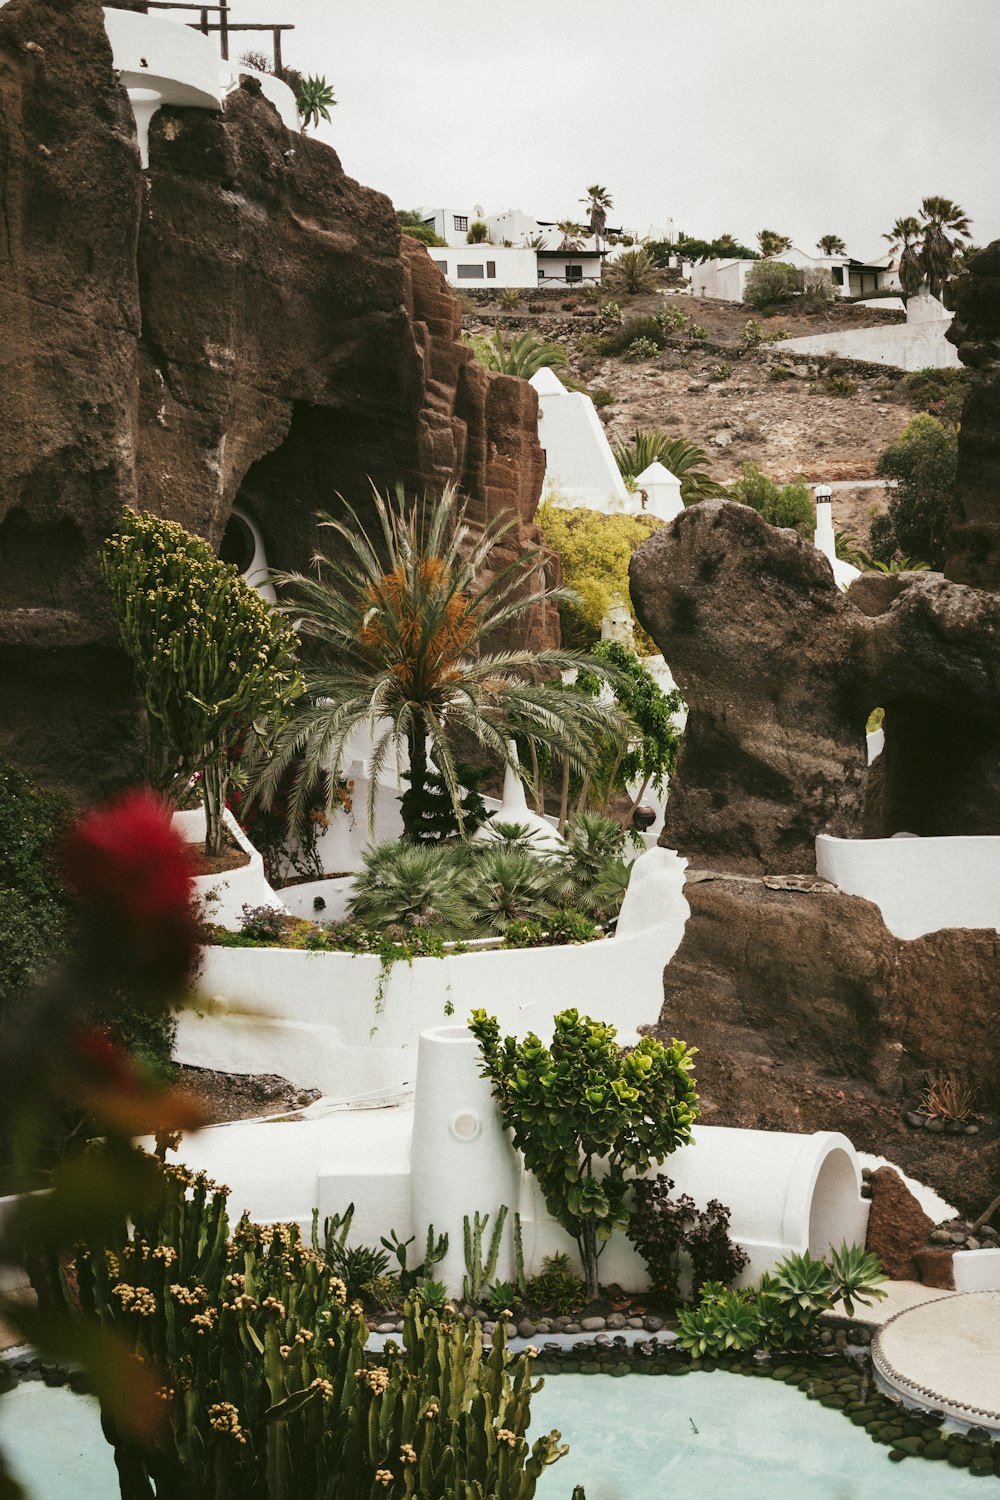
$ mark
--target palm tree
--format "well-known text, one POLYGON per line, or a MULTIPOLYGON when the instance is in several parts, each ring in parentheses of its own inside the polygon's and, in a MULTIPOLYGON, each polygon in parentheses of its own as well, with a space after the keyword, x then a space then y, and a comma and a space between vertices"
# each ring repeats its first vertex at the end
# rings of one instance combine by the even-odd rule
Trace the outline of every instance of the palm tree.
POLYGON ((310 76, 302 79, 297 96, 297 106, 302 122, 304 130, 319 123, 321 119, 327 122, 331 120, 330 109, 337 104, 332 87, 323 76, 310 76))
POLYGON ((709 476, 701 467, 709 458, 704 450, 686 438, 669 436, 665 433, 637 429, 628 442, 614 444, 613 454, 625 481, 633 480, 655 461, 661 462, 681 483, 681 498, 686 506, 710 498, 726 498, 728 491, 709 476))
POLYGON ((477 356, 485 368, 505 374, 528 379, 543 367, 561 367, 567 364, 567 352, 560 344, 546 341, 531 331, 513 335, 508 344, 497 325, 491 338, 479 337, 474 345, 477 356))
POLYGON ((899 253, 899 275, 903 291, 909 296, 917 294, 925 283, 931 295, 941 299, 957 258, 964 251, 971 236, 971 225, 965 211, 951 200, 940 196, 929 196, 922 200, 919 219, 913 216, 897 219, 891 232, 883 237, 889 241, 892 254, 899 253))
POLYGON ((390 754, 408 751, 412 810, 404 815, 404 835, 416 836, 431 751, 462 828, 461 791, 455 756, 455 737, 473 738, 498 764, 517 766, 507 742, 516 734, 533 747, 568 755, 574 767, 585 774, 600 739, 625 737, 629 721, 615 708, 564 690, 557 673, 582 666, 611 679, 607 665, 575 651, 489 650, 488 643, 540 605, 565 600, 567 592, 526 581, 537 578, 542 554, 532 549, 503 564, 495 556, 517 521, 500 517, 474 535, 450 485, 436 501, 408 500, 400 486, 392 499, 374 492, 375 526, 370 534, 350 505, 345 521, 322 516, 320 525, 337 541, 336 555, 316 554, 314 573, 278 575, 287 611, 301 636, 314 644, 301 710, 278 735, 274 756, 255 772, 253 796, 267 805, 291 762, 301 755, 289 803, 290 822, 329 767, 339 765, 353 731, 366 727, 372 739, 368 795, 368 823, 373 824, 379 776, 390 754))
POLYGON ((624 250, 611 266, 606 279, 612 289, 633 295, 653 289, 659 283, 659 272, 655 262, 645 248, 624 250))
POLYGON ((931 295, 941 299, 957 253, 971 238, 971 225, 965 211, 951 200, 940 196, 924 197, 921 205, 922 231, 922 257, 925 274, 931 295))
POLYGON ((918 293, 924 279, 924 271, 920 244, 921 226, 916 216, 905 216, 897 219, 889 233, 883 236, 889 243, 891 254, 899 257, 898 271, 903 292, 908 296, 918 293))
POLYGON ((587 207, 589 216, 589 228, 592 235, 598 236, 603 235, 606 223, 607 211, 613 207, 613 200, 605 187, 599 184, 595 184, 586 188, 587 197, 578 200, 587 207))
POLYGON ((786 251, 792 247, 791 238, 769 229, 763 229, 756 235, 761 254, 765 259, 786 251))
POLYGON ((556 227, 563 236, 559 249, 572 252, 578 252, 581 248, 580 238, 584 233, 584 227, 574 221, 567 220, 559 223, 556 227))
POLYGON ((838 236, 833 234, 826 234, 819 238, 816 248, 826 256, 846 255, 846 243, 838 236))

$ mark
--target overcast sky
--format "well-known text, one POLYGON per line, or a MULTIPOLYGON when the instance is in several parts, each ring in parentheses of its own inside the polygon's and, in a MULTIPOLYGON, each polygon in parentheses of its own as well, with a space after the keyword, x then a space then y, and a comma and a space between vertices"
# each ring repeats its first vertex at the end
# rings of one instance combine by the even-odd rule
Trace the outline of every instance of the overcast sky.
POLYGON ((748 242, 767 225, 809 250, 821 233, 838 233, 859 258, 884 253, 883 232, 930 193, 952 197, 970 214, 977 245, 1000 236, 1000 0, 622 0, 340 0, 231 0, 234 19, 295 22, 285 42, 285 60, 333 82, 339 104, 319 135, 336 148, 349 175, 388 194, 397 207, 520 208, 542 220, 575 217, 587 184, 601 182, 615 199, 609 223, 640 227, 672 219, 677 229, 706 238, 728 230, 748 242))

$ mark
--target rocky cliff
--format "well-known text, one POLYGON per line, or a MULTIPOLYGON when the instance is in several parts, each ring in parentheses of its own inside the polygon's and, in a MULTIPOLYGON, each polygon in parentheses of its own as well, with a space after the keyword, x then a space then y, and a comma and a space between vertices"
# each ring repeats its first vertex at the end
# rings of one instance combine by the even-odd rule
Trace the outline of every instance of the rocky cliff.
MULTIPOLYGON (((348 178, 329 146, 287 131, 252 79, 228 98, 224 113, 163 108, 152 121, 149 170, 141 170, 129 102, 116 77, 98 0, 12 0, 0 9, 0 499, 0 748, 29 768, 86 796, 142 773, 142 725, 96 570, 97 553, 126 503, 176 519, 218 544, 236 500, 259 522, 272 566, 304 567, 315 544, 315 510, 336 509, 339 495, 364 508, 371 483, 431 492, 457 481, 477 522, 508 511, 517 517, 511 554, 536 540, 531 523, 545 466, 536 431, 537 398, 527 383, 486 373, 461 343, 459 306, 422 247, 401 236, 390 201, 348 178)), ((559 626, 551 613, 534 620, 534 641, 550 645, 559 626)))

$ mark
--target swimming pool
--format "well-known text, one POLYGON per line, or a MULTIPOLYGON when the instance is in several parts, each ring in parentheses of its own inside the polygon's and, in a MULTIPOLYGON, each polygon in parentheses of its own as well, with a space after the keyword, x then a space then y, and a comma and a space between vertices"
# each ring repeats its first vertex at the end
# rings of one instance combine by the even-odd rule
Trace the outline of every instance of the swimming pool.
POLYGON ((537 1500, 568 1500, 575 1483, 585 1485, 587 1500, 801 1500, 956 1500, 974 1496, 989 1500, 998 1481, 979 1478, 945 1463, 913 1458, 891 1463, 887 1447, 873 1442, 863 1428, 852 1426, 839 1411, 828 1409, 777 1381, 695 1371, 678 1380, 562 1374, 548 1377, 532 1401, 532 1432, 558 1427, 571 1452, 541 1477, 537 1500))

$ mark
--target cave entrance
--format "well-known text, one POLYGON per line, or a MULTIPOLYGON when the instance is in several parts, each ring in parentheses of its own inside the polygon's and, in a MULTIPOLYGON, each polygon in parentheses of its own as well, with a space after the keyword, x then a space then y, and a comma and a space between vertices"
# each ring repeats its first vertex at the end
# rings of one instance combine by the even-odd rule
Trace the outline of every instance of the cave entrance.
POLYGON ((865 812, 865 837, 889 838, 902 833, 926 837, 1000 835, 1000 744, 995 730, 956 710, 956 704, 910 699, 886 702, 881 723, 873 728, 869 719, 869 764, 865 812))

